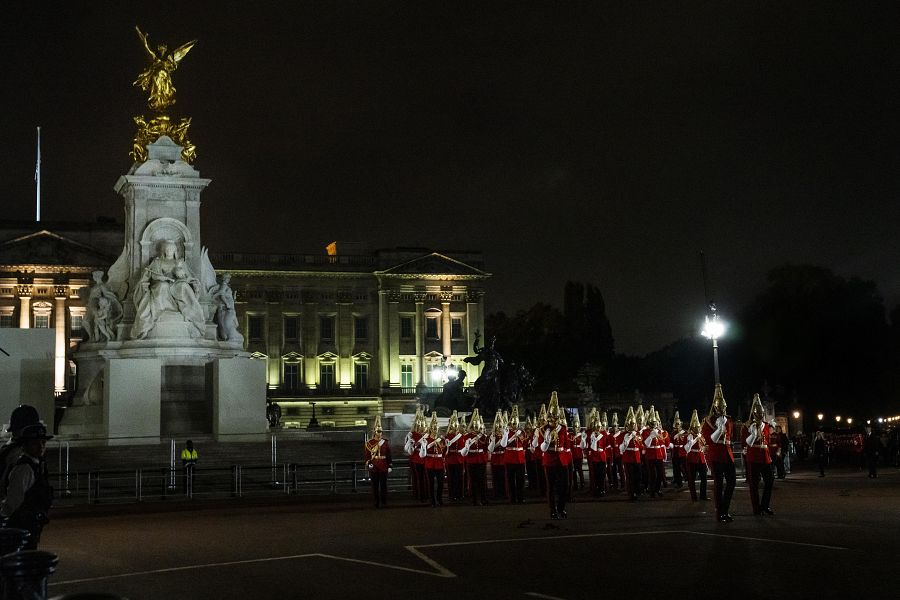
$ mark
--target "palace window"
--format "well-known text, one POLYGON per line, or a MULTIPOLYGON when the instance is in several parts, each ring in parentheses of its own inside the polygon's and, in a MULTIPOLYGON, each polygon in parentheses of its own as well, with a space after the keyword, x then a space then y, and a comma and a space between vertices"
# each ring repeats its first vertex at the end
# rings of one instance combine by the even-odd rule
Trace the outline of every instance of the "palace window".
POLYGON ((335 367, 334 363, 320 363, 319 384, 320 389, 330 392, 335 388, 335 367))
POLYGON ((0 328, 10 328, 14 327, 13 314, 0 314, 0 328))
POLYGON ((82 331, 83 327, 83 316, 80 314, 72 314, 70 317, 70 325, 73 336, 80 335, 82 331))
POLYGON ((364 340, 368 339, 368 317, 356 317, 354 322, 355 338, 357 340, 364 340))
POLYGON ((298 388, 300 383, 299 376, 299 363, 284 363, 284 385, 287 389, 294 390, 298 388))
POLYGON ((438 339, 438 318, 427 317, 426 320, 426 328, 425 337, 428 339, 438 339))
POLYGON ((299 318, 295 316, 286 316, 284 319, 284 339, 287 341, 297 341, 299 337, 299 318))
POLYGON ((413 321, 412 317, 400 317, 400 335, 401 339, 407 340, 412 339, 413 335, 413 321))
POLYGON ((334 341, 334 332, 335 318, 332 316, 322 316, 320 319, 320 341, 334 341))
POLYGON ((451 318, 451 339, 463 339, 462 318, 451 318))
POLYGON ((250 341, 263 341, 264 317, 260 315, 250 315, 248 318, 248 336, 250 341))
POLYGON ((355 363, 354 368, 354 386, 359 391, 364 391, 368 390, 368 364, 364 363, 355 363))
POLYGON ((405 388, 409 388, 413 387, 413 365, 409 363, 401 364, 401 387, 405 388))
POLYGON ((50 328, 50 314, 38 314, 34 316, 34 328, 50 328))

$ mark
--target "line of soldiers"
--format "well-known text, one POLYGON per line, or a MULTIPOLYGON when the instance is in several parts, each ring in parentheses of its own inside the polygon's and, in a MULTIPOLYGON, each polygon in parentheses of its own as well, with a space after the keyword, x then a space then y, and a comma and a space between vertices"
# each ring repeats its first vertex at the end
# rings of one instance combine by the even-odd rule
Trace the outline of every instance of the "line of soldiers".
MULTIPOLYGON (((686 430, 676 411, 671 434, 662 428, 659 414, 652 405, 645 413, 641 406, 627 411, 623 428, 618 425, 618 414, 614 412, 611 423, 595 408, 589 413, 587 427, 582 428, 577 413, 570 429, 555 391, 534 421, 521 422, 517 405, 510 414, 497 412, 489 434, 477 408, 466 425, 454 410, 445 433, 440 434, 436 413, 427 423, 422 406, 418 406, 412 428, 404 440, 404 452, 409 456, 411 485, 416 498, 435 507, 443 505, 445 473, 451 502, 461 502, 468 496, 474 505, 487 505, 487 466, 490 462, 494 499, 517 504, 524 503, 526 475, 529 489, 537 488, 547 499, 551 518, 566 518, 566 504, 576 490, 584 488, 584 461, 589 474, 589 493, 600 499, 611 490, 624 490, 632 502, 644 493, 651 498, 662 497, 662 488, 668 485, 664 464, 671 455, 674 486, 680 488, 687 482, 692 502, 707 500, 707 470, 713 474, 716 519, 721 522, 733 521, 729 511, 736 480, 732 441, 735 422, 727 413, 721 386, 717 384, 708 416, 701 422, 695 409, 686 430)), ((759 395, 754 396, 750 420, 740 426, 753 512, 757 515, 774 515, 771 506, 773 476, 770 444, 775 441, 774 426, 766 421, 759 395), (764 485, 760 496, 760 478, 764 485)), ((386 478, 391 469, 390 446, 383 438, 379 417, 372 438, 366 442, 366 460, 372 476, 376 507, 386 504, 386 478)))

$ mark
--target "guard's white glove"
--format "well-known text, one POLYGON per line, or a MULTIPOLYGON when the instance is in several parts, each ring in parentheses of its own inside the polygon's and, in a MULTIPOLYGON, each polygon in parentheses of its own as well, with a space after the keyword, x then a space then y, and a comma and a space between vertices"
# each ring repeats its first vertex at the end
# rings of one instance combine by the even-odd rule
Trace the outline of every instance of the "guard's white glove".
POLYGON ((390 466, 387 470, 388 473, 391 473, 392 472, 392 468, 390 466))
POLYGON ((372 469, 374 467, 373 463, 370 463, 367 465, 369 469, 372 469))
POLYGON ((716 423, 717 428, 722 429, 724 430, 727 420, 726 416, 722 415, 717 418, 716 423))

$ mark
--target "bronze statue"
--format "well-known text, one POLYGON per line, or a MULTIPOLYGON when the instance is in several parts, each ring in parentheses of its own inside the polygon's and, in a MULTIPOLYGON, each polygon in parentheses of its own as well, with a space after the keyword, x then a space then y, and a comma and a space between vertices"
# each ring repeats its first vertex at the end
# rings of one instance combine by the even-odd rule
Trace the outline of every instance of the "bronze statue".
POLYGON ((473 348, 476 356, 464 358, 464 362, 475 365, 484 364, 484 369, 474 384, 476 398, 473 405, 486 415, 490 415, 503 410, 511 410, 513 404, 519 404, 523 399, 525 391, 533 385, 533 378, 524 366, 513 363, 507 365, 495 348, 496 336, 492 337, 489 343, 483 347, 479 347, 480 339, 480 332, 476 330, 473 348))

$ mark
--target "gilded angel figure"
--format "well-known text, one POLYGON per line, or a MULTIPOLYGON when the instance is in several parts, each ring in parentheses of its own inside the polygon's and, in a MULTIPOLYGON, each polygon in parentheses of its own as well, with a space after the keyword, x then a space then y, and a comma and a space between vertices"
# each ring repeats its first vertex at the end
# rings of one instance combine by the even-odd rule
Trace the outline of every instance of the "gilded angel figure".
POLYGON ((149 105, 152 110, 162 111, 175 103, 175 88, 172 82, 171 73, 176 70, 179 63, 188 53, 195 44, 197 40, 190 41, 170 52, 166 45, 158 45, 156 52, 152 50, 148 41, 148 35, 144 33, 136 26, 135 28, 150 60, 150 64, 141 72, 133 85, 150 92, 149 105))

